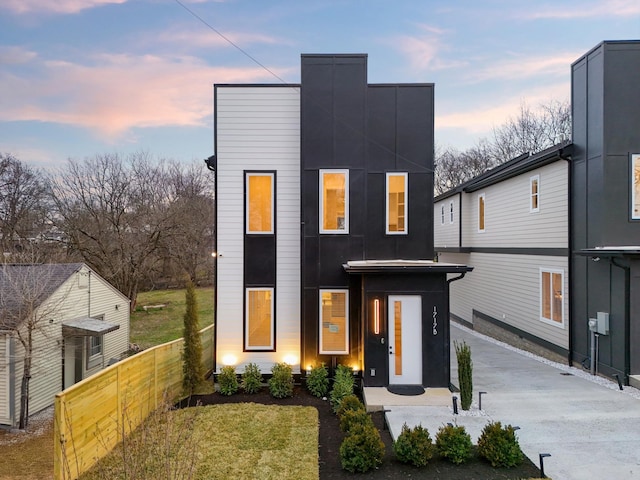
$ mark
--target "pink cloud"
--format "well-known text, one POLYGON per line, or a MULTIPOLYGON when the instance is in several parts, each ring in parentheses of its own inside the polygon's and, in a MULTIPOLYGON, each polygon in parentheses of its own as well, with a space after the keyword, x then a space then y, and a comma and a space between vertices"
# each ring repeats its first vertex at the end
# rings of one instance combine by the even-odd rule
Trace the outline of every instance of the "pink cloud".
POLYGON ((37 57, 37 53, 28 50, 18 46, 0 46, 0 65, 6 65, 27 63, 37 57))
POLYGON ((467 62, 459 61, 443 60, 439 54, 442 50, 447 50, 441 39, 448 31, 428 25, 422 24, 417 27, 424 32, 422 35, 408 36, 409 35, 395 37, 390 42, 392 46, 402 52, 408 60, 412 70, 420 72, 427 70, 439 70, 464 66, 467 62))
POLYGON ((109 4, 122 4, 128 0, 4 0, 0 3, 0 7, 18 14, 37 13, 75 14, 85 9, 97 7, 109 4))
MULTIPOLYGON (((248 83, 275 81, 269 73, 258 67, 240 68, 212 67, 193 57, 175 57, 169 58, 146 55, 142 56, 105 54, 94 58, 95 67, 62 61, 50 61, 38 65, 39 74, 27 77, 0 73, 0 91, 11 92, 0 111, 0 120, 10 121, 23 120, 63 123, 87 128, 109 139, 120 138, 133 128, 167 126, 192 126, 205 125, 212 117, 213 83, 248 83)), ((280 77, 290 72, 275 70, 280 77)))
MULTIPOLYGON (((228 41, 213 31, 201 29, 195 31, 191 28, 178 29, 174 29, 162 32, 152 38, 155 44, 162 43, 173 45, 188 45, 189 48, 196 47, 229 47, 228 41)), ((237 45, 264 44, 281 44, 286 42, 270 36, 257 33, 222 32, 226 38, 237 45)))
POLYGON ((502 80, 509 79, 507 80, 523 79, 542 76, 567 76, 569 73, 569 65, 579 57, 580 53, 560 53, 548 56, 537 56, 533 57, 529 56, 513 55, 509 58, 495 62, 486 61, 476 62, 481 66, 468 70, 463 79, 472 83, 490 80, 498 78, 502 80))

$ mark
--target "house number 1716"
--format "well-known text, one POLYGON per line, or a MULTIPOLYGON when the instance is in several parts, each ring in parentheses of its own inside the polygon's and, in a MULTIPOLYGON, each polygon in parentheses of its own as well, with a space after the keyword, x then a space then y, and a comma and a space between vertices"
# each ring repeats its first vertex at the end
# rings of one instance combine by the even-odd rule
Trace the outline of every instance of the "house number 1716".
POLYGON ((432 332, 434 336, 437 335, 438 331, 437 330, 438 323, 437 322, 437 308, 434 304, 433 311, 433 317, 432 332))

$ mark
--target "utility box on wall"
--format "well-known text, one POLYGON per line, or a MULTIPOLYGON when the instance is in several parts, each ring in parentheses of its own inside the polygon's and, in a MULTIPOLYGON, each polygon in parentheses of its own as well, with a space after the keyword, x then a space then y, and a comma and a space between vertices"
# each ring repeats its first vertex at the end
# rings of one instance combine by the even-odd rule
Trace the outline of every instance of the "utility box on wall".
POLYGON ((605 312, 597 312, 597 318, 589 318, 589 330, 602 335, 609 335, 609 313, 605 312))

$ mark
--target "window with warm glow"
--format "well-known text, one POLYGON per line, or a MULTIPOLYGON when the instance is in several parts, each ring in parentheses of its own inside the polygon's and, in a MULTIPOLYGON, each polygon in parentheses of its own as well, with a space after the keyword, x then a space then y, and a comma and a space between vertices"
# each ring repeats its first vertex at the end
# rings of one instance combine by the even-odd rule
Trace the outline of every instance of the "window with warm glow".
POLYGON ((530 178, 530 212, 534 213, 539 211, 539 176, 537 175, 530 178))
POLYGON ((248 288, 246 292, 246 305, 245 346, 245 350, 272 350, 275 348, 274 341, 273 288, 248 288))
POLYGON ((349 339, 348 332, 349 323, 348 320, 348 290, 320 290, 320 354, 345 354, 349 353, 348 344, 349 339))
POLYGON ((478 197, 478 232, 484 232, 485 228, 485 195, 481 193, 478 197))
POLYGON ((386 173, 387 204, 386 212, 387 220, 386 234, 407 234, 407 214, 408 210, 407 201, 407 183, 408 178, 407 173, 386 173))
POLYGON ((274 201, 274 175, 271 173, 246 173, 246 233, 251 234, 270 234, 274 233, 273 223, 274 201))
POLYGON ((320 233, 335 233, 346 234, 349 230, 349 208, 348 204, 349 190, 348 186, 349 180, 348 170, 320 170, 320 233))
POLYGON ((541 320, 561 325, 564 325, 564 283, 562 271, 548 270, 541 269, 540 273, 541 277, 541 320))

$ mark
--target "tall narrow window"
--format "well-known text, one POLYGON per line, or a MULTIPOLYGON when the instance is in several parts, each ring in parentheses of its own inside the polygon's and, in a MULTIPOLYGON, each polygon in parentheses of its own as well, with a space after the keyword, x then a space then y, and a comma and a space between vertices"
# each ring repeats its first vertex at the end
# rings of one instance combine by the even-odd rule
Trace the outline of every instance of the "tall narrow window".
POLYGON ((539 180, 540 180, 538 175, 530 177, 530 213, 539 212, 539 180))
POLYGON ((320 233, 348 234, 349 230, 349 179, 348 170, 320 170, 320 233))
POLYGON ((275 349, 274 334, 273 289, 273 288, 246 288, 246 294, 245 335, 245 350, 271 350, 275 349))
POLYGON ((348 342, 349 340, 348 330, 349 326, 348 315, 348 290, 320 290, 320 354, 349 354, 348 342))
POLYGON ((485 232, 485 194, 483 193, 478 195, 478 232, 485 232))
POLYGON ((449 206, 449 223, 452 224, 454 223, 454 202, 452 201, 450 201, 449 206))
MULTIPOLYGON (((87 336, 85 341, 86 355, 86 368, 88 369, 102 364, 103 356, 103 335, 96 335, 94 336, 87 336)), ((91 317, 99 320, 104 320, 104 315, 100 315, 91 317)))
POLYGON ((441 206, 440 218, 441 216, 441 225, 444 225, 445 223, 445 206, 443 203, 441 206))
POLYGON ((564 287, 563 272, 556 270, 549 270, 541 269, 540 272, 541 277, 540 282, 541 302, 540 300, 541 310, 541 320, 555 324, 560 326, 564 325, 564 287))
POLYGON ((274 230, 273 226, 274 222, 274 177, 273 173, 246 173, 246 234, 273 234, 274 230))
POLYGON ((386 234, 407 234, 407 214, 408 210, 407 199, 408 173, 386 173, 386 180, 387 199, 386 210, 386 234))

